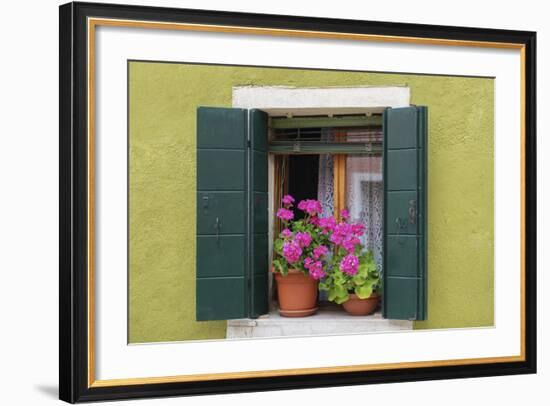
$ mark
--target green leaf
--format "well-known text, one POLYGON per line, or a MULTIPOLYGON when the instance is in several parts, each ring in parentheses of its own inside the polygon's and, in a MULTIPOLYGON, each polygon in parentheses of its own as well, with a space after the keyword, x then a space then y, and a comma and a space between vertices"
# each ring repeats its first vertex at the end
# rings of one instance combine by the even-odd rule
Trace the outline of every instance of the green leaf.
POLYGON ((371 296, 373 289, 372 290, 372 285, 368 284, 364 284, 366 285, 359 286, 355 288, 355 294, 361 299, 365 299, 371 296))
POLYGON ((337 296, 335 287, 333 286, 329 288, 328 293, 328 299, 329 301, 333 301, 335 300, 337 296))
POLYGON ((353 283, 358 286, 362 285, 366 282, 365 278, 360 275, 355 275, 352 279, 353 283))
POLYGON ((349 294, 346 292, 344 296, 340 296, 338 297, 334 300, 336 304, 341 304, 349 300, 349 294))
POLYGON ((281 260, 275 259, 272 262, 274 269, 277 272, 281 272, 282 270, 282 265, 280 261, 281 260))
POLYGON ((284 240, 280 239, 276 239, 274 243, 274 250, 276 253, 280 253, 282 250, 284 242, 284 240))
POLYGON ((361 264, 363 265, 359 265, 357 274, 355 275, 364 278, 368 275, 369 270, 369 266, 366 264, 361 264))
POLYGON ((329 293, 328 297, 329 301, 334 301, 338 303, 337 300, 339 300, 343 298, 348 296, 347 290, 341 285, 334 285, 329 288, 329 293))

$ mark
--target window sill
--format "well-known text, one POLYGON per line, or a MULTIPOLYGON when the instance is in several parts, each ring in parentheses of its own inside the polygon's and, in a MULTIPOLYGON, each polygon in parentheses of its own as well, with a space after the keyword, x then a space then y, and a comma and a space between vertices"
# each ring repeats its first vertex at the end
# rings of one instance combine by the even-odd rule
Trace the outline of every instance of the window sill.
POLYGON ((289 337, 328 335, 363 334, 367 333, 412 330, 412 321, 383 319, 379 310, 370 316, 351 316, 340 308, 328 307, 321 307, 316 314, 308 317, 296 318, 281 317, 276 309, 267 314, 256 319, 244 319, 228 320, 227 325, 227 339, 252 338, 289 337))

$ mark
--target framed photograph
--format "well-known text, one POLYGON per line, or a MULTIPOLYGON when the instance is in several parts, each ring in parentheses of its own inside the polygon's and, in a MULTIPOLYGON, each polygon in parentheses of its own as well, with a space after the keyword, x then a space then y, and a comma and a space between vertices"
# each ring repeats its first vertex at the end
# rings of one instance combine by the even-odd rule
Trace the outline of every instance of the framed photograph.
POLYGON ((60 7, 60 398, 68 402, 334 386, 531 373, 536 372, 536 203, 535 80, 536 36, 533 32, 71 2, 60 7))

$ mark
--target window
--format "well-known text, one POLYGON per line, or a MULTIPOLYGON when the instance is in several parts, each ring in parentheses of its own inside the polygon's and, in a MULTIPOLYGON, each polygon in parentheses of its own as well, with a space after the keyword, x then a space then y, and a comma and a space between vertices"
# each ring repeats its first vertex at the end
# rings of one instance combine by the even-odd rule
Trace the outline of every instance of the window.
MULTIPOLYGON (((364 244, 374 252, 379 268, 382 269, 382 217, 383 209, 382 158, 382 128, 381 114, 368 117, 359 117, 355 116, 322 120, 326 127, 316 128, 311 127, 319 124, 317 118, 292 120, 272 120, 274 130, 270 142, 269 151, 277 154, 275 161, 274 194, 273 199, 276 205, 285 193, 294 196, 298 201, 304 199, 317 199, 322 203, 324 210, 323 216, 338 215, 345 207, 350 213, 351 221, 365 224, 367 232, 362 239, 364 244), (301 124, 302 128, 286 129, 278 129, 279 126, 289 127, 294 123, 301 124), (345 123, 354 127, 339 127, 345 123)), ((274 219, 276 235, 280 228, 278 220, 274 219)))
MULTIPOLYGON (((323 216, 339 215, 341 209, 347 208, 352 222, 364 224, 367 231, 361 238, 364 245, 373 251, 378 267, 382 270, 382 233, 383 193, 381 156, 382 150, 382 125, 381 115, 361 116, 350 115, 330 118, 310 117, 302 117, 294 119, 272 119, 269 151, 276 154, 273 184, 277 184, 272 197, 275 208, 284 194, 291 194, 298 201, 305 199, 318 199, 324 208, 323 216), (316 127, 321 124, 325 127, 316 127), (290 128, 297 125, 301 127, 290 128)), ((276 217, 272 216, 274 223, 274 239, 279 234, 281 224, 276 217)), ((326 299, 326 292, 320 292, 320 302, 326 299)), ((276 299, 276 292, 269 292, 273 303, 276 299)))
MULTIPOLYGON (((197 116, 197 320, 206 320, 256 317, 268 311, 269 222, 268 209, 269 194, 268 179, 268 154, 278 154, 276 171, 287 170, 291 154, 317 155, 318 186, 331 171, 318 169, 332 166, 333 206, 335 211, 348 206, 353 216, 365 216, 361 199, 382 199, 381 240, 379 259, 383 267, 382 305, 384 318, 419 320, 426 318, 426 214, 426 107, 416 107, 387 109, 382 116, 372 118, 340 117, 337 125, 330 119, 332 127, 323 124, 324 118, 314 118, 314 123, 304 124, 305 119, 297 118, 293 122, 271 119, 270 128, 279 134, 268 141, 268 114, 259 110, 200 107, 197 116), (379 131, 368 131, 364 121, 379 120, 379 131)), ((276 177, 273 190, 278 194, 285 186, 284 175, 276 177)), ((376 215, 368 215, 369 220, 376 221, 376 215)))

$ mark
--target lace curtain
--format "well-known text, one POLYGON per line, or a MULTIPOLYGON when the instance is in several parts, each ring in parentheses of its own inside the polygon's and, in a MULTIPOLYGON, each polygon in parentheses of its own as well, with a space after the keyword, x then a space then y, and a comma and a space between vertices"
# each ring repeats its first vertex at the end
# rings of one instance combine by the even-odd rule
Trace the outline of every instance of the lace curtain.
POLYGON ((365 225, 366 231, 362 237, 362 241, 368 249, 372 250, 379 270, 382 271, 382 247, 383 237, 382 232, 383 210, 382 160, 380 156, 359 155, 347 156, 346 165, 346 199, 347 207, 350 213, 350 221, 357 222, 365 225))
MULTIPOLYGON (((350 221, 365 224, 366 231, 362 239, 363 244, 374 252, 374 257, 380 271, 382 271, 382 240, 383 204, 382 161, 380 156, 364 155, 349 155, 346 160, 346 204, 350 214, 350 221)), ((334 168, 332 156, 328 154, 321 154, 319 160, 318 195, 318 199, 321 203, 324 211, 323 216, 333 215, 334 205, 334 168)), ((322 129, 322 138, 329 141, 333 136, 331 129, 322 129)))
MULTIPOLYGON (((322 205, 323 211, 322 216, 325 217, 333 215, 334 207, 334 163, 332 155, 328 154, 321 154, 319 157, 318 193, 318 199, 322 205)), ((329 141, 333 139, 332 129, 322 128, 321 133, 321 140, 325 141, 329 141)))

